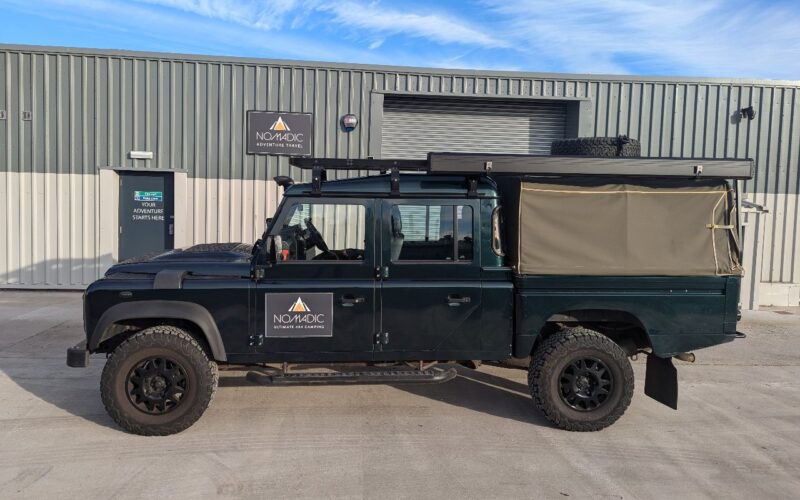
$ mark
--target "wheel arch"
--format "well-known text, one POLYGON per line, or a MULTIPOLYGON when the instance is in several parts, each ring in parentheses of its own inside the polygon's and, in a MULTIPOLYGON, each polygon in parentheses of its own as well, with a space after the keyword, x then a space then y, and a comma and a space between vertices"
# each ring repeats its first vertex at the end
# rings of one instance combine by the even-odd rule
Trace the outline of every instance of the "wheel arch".
POLYGON ((633 355, 641 349, 653 347, 646 325, 634 314, 628 311, 612 309, 578 309, 554 313, 547 317, 541 328, 534 337, 529 349, 530 354, 550 335, 564 327, 575 326, 582 326, 596 331, 608 337, 623 348, 629 355, 633 355))
POLYGON ((195 303, 179 301, 149 300, 120 303, 111 307, 102 314, 93 331, 88 337, 87 347, 91 351, 96 351, 105 342, 123 333, 113 327, 121 322, 130 321, 152 319, 156 318, 171 321, 184 321, 194 325, 207 344, 215 361, 227 361, 224 345, 215 321, 207 309, 195 303))

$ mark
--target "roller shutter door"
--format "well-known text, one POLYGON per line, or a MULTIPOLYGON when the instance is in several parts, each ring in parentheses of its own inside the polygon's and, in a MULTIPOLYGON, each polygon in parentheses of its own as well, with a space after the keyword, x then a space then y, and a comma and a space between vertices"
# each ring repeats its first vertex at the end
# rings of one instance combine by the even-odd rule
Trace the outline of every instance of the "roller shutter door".
POLYGON ((381 156, 385 158, 424 158, 429 151, 541 154, 549 154, 551 140, 565 138, 566 105, 560 102, 519 100, 430 98, 386 95, 384 99, 381 156))

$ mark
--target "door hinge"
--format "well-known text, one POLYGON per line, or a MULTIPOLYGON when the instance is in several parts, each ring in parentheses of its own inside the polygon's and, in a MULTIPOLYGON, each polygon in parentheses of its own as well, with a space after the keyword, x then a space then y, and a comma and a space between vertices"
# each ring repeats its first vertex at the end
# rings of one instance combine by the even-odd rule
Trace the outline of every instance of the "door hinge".
POLYGON ((389 270, 388 266, 380 266, 375 268, 376 276, 377 279, 387 279, 389 276, 389 270))
POLYGON ((264 336, 262 335, 253 335, 249 336, 249 346, 254 347, 262 346, 264 341, 264 336))
POLYGON ((375 334, 375 344, 386 345, 389 343, 389 332, 380 332, 375 334))

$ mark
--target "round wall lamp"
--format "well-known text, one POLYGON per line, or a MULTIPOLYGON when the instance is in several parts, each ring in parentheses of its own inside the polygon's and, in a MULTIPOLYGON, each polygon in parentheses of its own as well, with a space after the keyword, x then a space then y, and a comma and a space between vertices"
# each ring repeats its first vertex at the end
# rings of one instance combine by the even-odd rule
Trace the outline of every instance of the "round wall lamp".
POLYGON ((358 118, 353 114, 347 114, 341 117, 341 124, 343 128, 346 132, 351 132, 357 127, 358 123, 358 118))

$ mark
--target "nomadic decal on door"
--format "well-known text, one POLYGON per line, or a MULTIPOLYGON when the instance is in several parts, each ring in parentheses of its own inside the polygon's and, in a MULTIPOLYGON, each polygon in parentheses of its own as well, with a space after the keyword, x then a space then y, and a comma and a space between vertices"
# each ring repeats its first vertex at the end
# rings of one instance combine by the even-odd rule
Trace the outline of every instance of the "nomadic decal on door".
POLYGON ((333 337, 333 293, 266 293, 265 298, 265 336, 271 338, 333 337))

